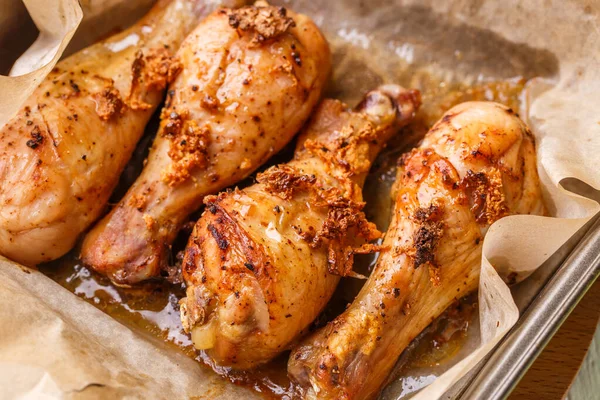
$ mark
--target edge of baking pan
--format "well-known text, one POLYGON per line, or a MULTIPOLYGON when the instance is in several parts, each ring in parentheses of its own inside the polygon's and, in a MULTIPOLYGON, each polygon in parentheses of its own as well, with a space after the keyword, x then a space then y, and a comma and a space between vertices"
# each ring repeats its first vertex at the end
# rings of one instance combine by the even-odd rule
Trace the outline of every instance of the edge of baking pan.
POLYGON ((462 391, 461 399, 503 399, 507 397, 571 312, 600 274, 600 220, 597 215, 584 236, 526 309, 515 326, 496 349, 462 391))

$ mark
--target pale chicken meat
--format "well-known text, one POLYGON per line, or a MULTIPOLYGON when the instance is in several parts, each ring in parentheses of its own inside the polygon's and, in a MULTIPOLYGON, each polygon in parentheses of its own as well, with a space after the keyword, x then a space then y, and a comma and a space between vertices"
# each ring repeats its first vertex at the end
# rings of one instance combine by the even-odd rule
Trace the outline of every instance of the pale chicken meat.
POLYGON ((187 297, 181 301, 181 315, 184 329, 190 333, 195 347, 204 350, 219 365, 242 369, 250 368, 270 360, 303 334, 329 300, 341 276, 350 274, 354 254, 376 250, 369 242, 381 236, 374 225, 367 221, 363 212, 362 185, 373 161, 388 139, 411 120, 420 104, 420 93, 393 85, 386 85, 368 93, 353 112, 337 100, 324 100, 299 138, 294 157, 289 163, 272 167, 257 176, 257 183, 249 187, 225 192, 205 199, 206 209, 196 225, 186 248, 182 269, 187 288, 187 297))
POLYGON ((370 277, 350 307, 326 326, 302 342, 290 355, 288 373, 301 389, 306 399, 371 399, 378 394, 399 356, 411 341, 452 303, 478 287, 483 237, 490 224, 502 217, 515 214, 546 214, 537 172, 534 140, 530 131, 512 110, 500 104, 488 102, 467 102, 452 108, 428 133, 418 148, 400 158, 395 189, 395 207, 390 227, 385 236, 382 253, 370 277))
POLYGON ((177 55, 182 68, 168 90, 166 105, 162 112, 161 124, 143 172, 120 202, 85 238, 82 249, 82 257, 85 263, 122 285, 132 284, 158 275, 168 264, 171 244, 190 214, 201 206, 203 198, 243 179, 289 142, 306 121, 320 97, 330 71, 330 52, 326 41, 316 26, 308 17, 261 2, 237 10, 221 9, 202 22, 185 41, 177 55))
POLYGON ((152 113, 162 100, 168 81, 177 74, 179 64, 173 57, 178 47, 209 7, 201 0, 161 0, 134 26, 110 38, 89 47, 61 61, 30 97, 15 117, 0 129, 0 254, 27 265, 33 265, 58 258, 71 249, 79 235, 101 214, 152 113))

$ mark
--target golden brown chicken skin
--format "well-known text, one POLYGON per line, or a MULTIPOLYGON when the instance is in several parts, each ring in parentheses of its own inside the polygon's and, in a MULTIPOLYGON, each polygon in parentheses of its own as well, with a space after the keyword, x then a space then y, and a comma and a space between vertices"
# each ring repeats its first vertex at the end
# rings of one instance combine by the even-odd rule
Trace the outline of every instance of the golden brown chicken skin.
POLYGON ((368 242, 381 236, 374 225, 367 221, 363 212, 362 186, 373 160, 391 136, 411 120, 420 104, 419 93, 389 84, 369 93, 353 112, 337 100, 324 100, 300 138, 292 162, 270 168, 258 176, 256 184, 242 190, 238 189, 205 198, 206 209, 197 223, 187 246, 182 268, 188 296, 180 302, 183 326, 191 335, 195 346, 205 351, 218 364, 244 370, 268 361, 289 346, 319 314, 332 295, 341 275, 351 274, 353 254, 372 251, 368 242))
POLYGON ((491 223, 509 214, 545 214, 536 167, 534 140, 529 130, 513 111, 499 104, 488 102, 468 102, 454 107, 431 129, 419 147, 401 158, 397 176, 394 214, 383 244, 384 249, 373 272, 352 305, 333 321, 300 344, 291 354, 287 371, 298 384, 307 399, 370 399, 377 395, 402 351, 428 325, 456 300, 477 288, 479 276, 483 236, 491 223))
POLYGON ((324 37, 308 17, 258 1, 255 5, 236 10, 222 9, 214 13, 198 26, 181 47, 177 57, 182 67, 175 81, 170 85, 160 127, 143 172, 119 204, 87 235, 82 248, 82 259, 97 271, 107 275, 118 284, 131 284, 157 275, 167 263, 170 245, 191 212, 200 207, 203 198, 237 182, 247 176, 290 141, 303 124, 318 101, 330 71, 330 52, 324 37))
POLYGON ((0 129, 0 253, 23 264, 32 265, 58 258, 72 248, 77 238, 102 212, 151 115, 161 101, 168 82, 177 74, 177 63, 173 56, 184 38, 195 25, 208 6, 202 0, 161 0, 134 26, 108 39, 93 45, 61 61, 26 102, 16 116, 0 129))

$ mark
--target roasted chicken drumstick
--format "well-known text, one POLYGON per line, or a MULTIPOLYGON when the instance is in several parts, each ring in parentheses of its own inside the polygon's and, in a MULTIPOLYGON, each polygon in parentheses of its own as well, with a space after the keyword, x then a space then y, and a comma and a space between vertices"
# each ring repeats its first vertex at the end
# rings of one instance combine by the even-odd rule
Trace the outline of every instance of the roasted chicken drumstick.
POLYGON ((77 238, 102 212, 151 115, 162 99, 168 81, 176 75, 178 65, 171 57, 208 7, 200 0, 161 0, 134 26, 108 39, 93 45, 61 61, 30 97, 16 116, 0 129, 0 254, 27 265, 33 265, 60 257, 72 248, 77 238))
POLYGON ((289 358, 288 372, 303 390, 307 399, 369 399, 377 395, 402 351, 428 325, 454 301, 477 288, 483 237, 490 224, 502 217, 513 214, 545 214, 536 167, 534 140, 529 130, 513 111, 499 104, 482 102, 468 102, 454 107, 430 130, 419 147, 401 158, 396 181, 395 208, 391 224, 383 243, 384 249, 373 272, 352 305, 343 313, 296 348, 289 358))
POLYGON ((82 245, 83 261, 120 284, 131 284, 157 275, 167 263, 170 245, 190 214, 202 204, 203 197, 233 184, 247 176, 286 144, 301 127, 318 101, 330 70, 330 52, 324 37, 308 17, 257 1, 256 5, 234 10, 220 9, 203 21, 185 41, 177 55, 182 68, 174 82, 170 85, 160 127, 143 172, 122 200, 88 235, 82 245))
POLYGON ((187 297, 181 301, 181 314, 184 327, 191 334, 195 347, 206 350, 217 364, 244 370, 267 361, 288 347, 317 316, 331 297, 341 275, 351 274, 353 254, 371 250, 368 242, 380 236, 375 226, 367 221, 363 212, 362 186, 373 160, 391 136, 411 120, 420 104, 419 93, 393 85, 386 85, 369 93, 354 111, 347 110, 343 104, 334 100, 324 100, 299 139, 293 161, 273 167, 258 176, 256 184, 245 189, 229 191, 205 199, 206 209, 197 223, 187 246, 182 268, 187 287, 187 297))

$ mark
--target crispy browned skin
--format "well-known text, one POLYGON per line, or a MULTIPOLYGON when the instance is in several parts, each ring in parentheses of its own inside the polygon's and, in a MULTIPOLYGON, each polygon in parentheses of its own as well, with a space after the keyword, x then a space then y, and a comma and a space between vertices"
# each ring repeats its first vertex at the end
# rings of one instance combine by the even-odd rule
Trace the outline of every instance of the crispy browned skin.
POLYGON ((16 261, 30 265, 58 258, 72 248, 79 234, 99 217, 152 113, 161 101, 168 82, 177 73, 176 62, 172 56, 207 7, 202 0, 163 0, 158 2, 148 14, 132 27, 108 39, 93 45, 60 62, 27 101, 18 114, 0 129, 0 253, 16 261))
POLYGON ((206 210, 197 223, 188 243, 183 264, 184 278, 188 286, 187 297, 181 301, 182 322, 197 348, 204 349, 219 364, 245 369, 267 361, 285 349, 307 328, 328 301, 342 275, 351 274, 353 254, 372 250, 368 242, 380 236, 374 225, 367 221, 363 212, 362 185, 373 160, 388 138, 412 119, 419 104, 419 93, 389 84, 369 93, 356 111, 349 111, 340 101, 324 100, 299 140, 292 162, 271 168, 257 177, 258 183, 242 190, 238 189, 205 198, 206 210))
POLYGON ((310 18, 258 2, 257 5, 236 10, 223 9, 212 14, 188 37, 178 53, 182 68, 177 78, 170 86, 160 128, 143 172, 120 203, 89 233, 83 244, 82 255, 84 261, 119 284, 131 284, 157 275, 166 264, 169 247, 178 231, 189 215, 201 205, 203 197, 233 184, 247 176, 286 144, 301 127, 318 101, 330 70, 330 51, 324 38, 310 18))
POLYGON ((395 208, 391 224, 384 241, 384 251, 369 279, 351 306, 331 323, 307 339, 291 353, 288 368, 289 375, 297 382, 308 399, 369 399, 377 395, 400 354, 413 339, 454 301, 477 288, 483 236, 489 225, 501 217, 512 214, 545 214, 536 167, 534 141, 528 127, 509 109, 496 103, 470 102, 454 107, 431 129, 419 147, 402 157, 397 174, 395 208))

